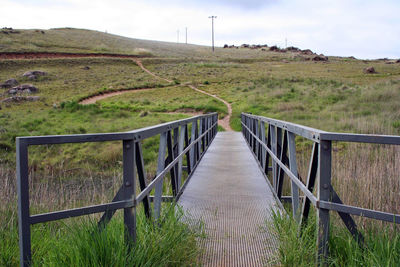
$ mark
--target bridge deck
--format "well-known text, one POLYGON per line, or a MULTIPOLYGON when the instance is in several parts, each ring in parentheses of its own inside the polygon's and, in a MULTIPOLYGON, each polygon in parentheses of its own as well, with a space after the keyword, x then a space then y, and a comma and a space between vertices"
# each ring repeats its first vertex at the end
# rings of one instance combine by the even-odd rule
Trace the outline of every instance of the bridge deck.
POLYGON ((186 210, 195 221, 203 220, 206 236, 200 239, 200 244, 203 250, 201 262, 206 266, 266 266, 277 246, 277 238, 268 228, 265 223, 270 217, 271 209, 279 209, 273 194, 246 143, 240 132, 219 132, 197 168, 181 197, 178 203, 186 210))

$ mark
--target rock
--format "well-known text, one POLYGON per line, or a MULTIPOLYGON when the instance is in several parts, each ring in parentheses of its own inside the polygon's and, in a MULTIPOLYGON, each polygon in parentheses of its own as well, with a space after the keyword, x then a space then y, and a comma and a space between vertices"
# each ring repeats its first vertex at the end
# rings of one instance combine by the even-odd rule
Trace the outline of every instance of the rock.
POLYGON ((8 93, 10 94, 23 93, 21 92, 28 93, 34 93, 38 92, 38 88, 37 88, 31 84, 23 84, 18 86, 11 88, 13 89, 8 90, 8 93))
POLYGON ((300 52, 301 50, 299 48, 292 46, 288 47, 287 46, 287 51, 294 52, 300 52))
POLYGON ((372 67, 368 67, 363 70, 364 73, 368 74, 372 74, 377 73, 375 69, 373 68, 375 67, 370 66, 372 67))
POLYGON ((27 101, 31 101, 34 102, 40 100, 40 96, 27 96, 26 99, 27 101))
POLYGON ((14 86, 18 85, 18 81, 16 79, 12 78, 13 79, 9 79, 4 82, 5 83, 0 84, 0 88, 10 88, 14 86))
POLYGON ((89 70, 91 68, 88 66, 86 66, 81 69, 85 70, 89 70))
POLYGON ((47 72, 42 71, 38 70, 37 70, 33 70, 35 71, 28 71, 26 72, 21 76, 26 77, 31 80, 34 80, 38 78, 36 77, 43 76, 47 75, 47 72))
POLYGON ((268 49, 271 51, 276 51, 276 52, 280 50, 276 45, 272 46, 268 49))
POLYGON ((26 96, 28 97, 20 96, 14 96, 7 98, 1 101, 0 102, 8 103, 12 102, 19 103, 17 102, 29 101, 34 102, 40 100, 40 97, 38 96, 26 96))
POLYGON ((313 61, 328 61, 328 57, 324 56, 325 55, 322 54, 318 55, 312 58, 313 61))
POLYGON ((139 115, 140 117, 144 117, 150 114, 149 113, 148 111, 142 111, 139 115))
POLYGON ((309 49, 304 49, 306 50, 301 50, 301 53, 305 55, 313 55, 314 53, 309 49))

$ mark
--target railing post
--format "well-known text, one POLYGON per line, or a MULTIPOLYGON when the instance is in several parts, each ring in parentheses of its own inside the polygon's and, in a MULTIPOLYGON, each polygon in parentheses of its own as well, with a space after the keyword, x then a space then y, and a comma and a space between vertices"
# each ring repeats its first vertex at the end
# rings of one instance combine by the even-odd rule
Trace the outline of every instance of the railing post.
POLYGON ((19 237, 20 259, 20 266, 30 266, 31 262, 31 235, 29 217, 29 183, 28 160, 28 146, 18 138, 16 140, 16 152, 17 174, 18 205, 18 215, 19 237))
MULTIPOLYGON (((136 187, 135 182, 135 147, 134 140, 123 140, 123 175, 124 197, 125 200, 133 200, 135 203, 135 191, 136 187)), ((124 208, 124 216, 125 234, 125 238, 128 243, 135 242, 136 238, 136 204, 134 204, 134 207, 128 208, 124 208)))
MULTIPOLYGON (((325 201, 330 201, 331 197, 331 188, 332 190, 331 181, 331 141, 321 141, 319 148, 319 159, 318 166, 319 164, 318 177, 319 181, 318 184, 318 201, 322 200, 325 201)), ((318 253, 317 257, 318 265, 326 266, 326 261, 329 251, 328 245, 329 233, 329 225, 330 217, 328 209, 323 209, 318 207, 317 212, 317 237, 318 253)))

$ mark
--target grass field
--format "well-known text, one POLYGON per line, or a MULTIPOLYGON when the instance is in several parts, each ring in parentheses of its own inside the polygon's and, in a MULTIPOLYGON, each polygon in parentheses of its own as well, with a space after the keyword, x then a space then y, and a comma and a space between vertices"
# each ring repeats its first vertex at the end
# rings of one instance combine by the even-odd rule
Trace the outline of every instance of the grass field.
MULTIPOLYGON (((230 123, 233 130, 240 130, 240 112, 246 112, 281 119, 329 131, 386 134, 400 134, 400 64, 387 60, 366 61, 349 58, 332 57, 326 62, 317 62, 310 60, 311 56, 291 52, 281 53, 243 48, 237 49, 217 48, 213 54, 208 47, 131 39, 99 32, 73 29, 53 29, 44 31, 22 30, 15 34, 0 33, 0 52, 58 52, 81 53, 112 53, 145 56, 141 60, 145 67, 159 76, 174 81, 169 83, 148 74, 130 59, 110 58, 71 58, 0 60, 0 83, 11 78, 17 79, 20 84, 31 83, 40 90, 35 94, 41 98, 38 102, 0 103, 0 199, 2 204, 1 229, 5 229, 15 222, 15 137, 20 136, 110 132, 125 131, 188 117, 195 113, 218 112, 221 117, 228 115, 224 104, 210 97, 192 90, 187 85, 192 84, 205 91, 225 99, 233 106, 233 116, 230 123), (130 92, 104 99, 92 105, 80 105, 79 101, 89 96, 106 92, 137 88, 151 88, 144 91, 130 92), (49 74, 34 80, 23 78, 22 74, 30 70, 42 70, 49 74), (365 74, 362 69, 373 65, 377 74, 365 74)), ((110 143, 40 147, 30 150, 30 173, 35 191, 46 187, 44 196, 33 194, 34 209, 43 210, 80 206, 84 203, 99 203, 110 199, 117 188, 110 186, 120 177, 122 153, 120 143, 110 143), (66 184, 62 199, 56 201, 51 189, 61 184, 66 184), (103 192, 97 197, 86 198, 94 192, 103 192), (73 197, 67 193, 69 187, 75 189, 73 197), (77 188, 90 190, 81 194, 77 188), (95 180, 99 187, 91 186, 95 180)), ((400 213, 398 193, 400 189, 397 161, 400 151, 396 148, 342 144, 334 144, 333 161, 333 181, 337 192, 348 204, 400 213)), ((145 162, 149 180, 155 173, 158 142, 156 137, 143 142, 145 162)), ((310 143, 298 139, 299 172, 305 177, 310 143)), ((0 101, 8 97, 7 89, 0 89, 0 101)), ((370 225, 364 219, 357 221, 366 227, 370 225)), ((17 245, 15 237, 10 244, 17 245)))

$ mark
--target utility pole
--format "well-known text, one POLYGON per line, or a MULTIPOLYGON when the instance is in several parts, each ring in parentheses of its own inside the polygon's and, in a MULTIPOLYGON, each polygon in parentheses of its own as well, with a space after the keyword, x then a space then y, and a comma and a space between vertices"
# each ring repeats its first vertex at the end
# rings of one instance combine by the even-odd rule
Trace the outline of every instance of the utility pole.
POLYGON ((179 28, 177 31, 177 43, 179 43, 179 28))
POLYGON ((287 38, 285 38, 285 48, 287 48, 287 38))
POLYGON ((213 19, 212 20, 212 50, 214 53, 214 19, 218 17, 216 16, 210 16, 209 18, 213 19))
POLYGON ((187 27, 185 27, 185 33, 186 31, 185 40, 186 45, 187 43, 187 27))

